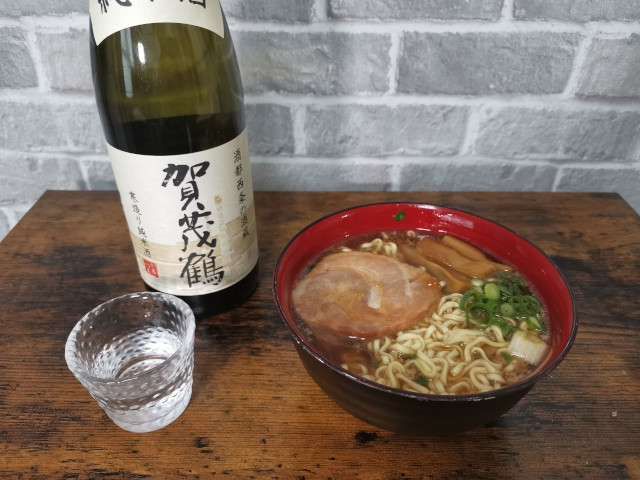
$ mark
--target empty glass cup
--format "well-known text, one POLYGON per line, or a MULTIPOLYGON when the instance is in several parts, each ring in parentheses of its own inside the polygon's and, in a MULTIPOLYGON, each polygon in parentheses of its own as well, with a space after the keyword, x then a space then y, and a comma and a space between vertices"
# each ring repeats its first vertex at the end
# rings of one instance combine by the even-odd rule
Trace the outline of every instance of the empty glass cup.
POLYGON ((148 432, 164 427, 180 416, 189 403, 192 391, 195 320, 193 313, 186 303, 176 297, 161 293, 142 292, 125 295, 103 303, 88 313, 75 325, 66 342, 65 357, 70 370, 85 387, 112 420, 123 429, 134 432, 148 432))

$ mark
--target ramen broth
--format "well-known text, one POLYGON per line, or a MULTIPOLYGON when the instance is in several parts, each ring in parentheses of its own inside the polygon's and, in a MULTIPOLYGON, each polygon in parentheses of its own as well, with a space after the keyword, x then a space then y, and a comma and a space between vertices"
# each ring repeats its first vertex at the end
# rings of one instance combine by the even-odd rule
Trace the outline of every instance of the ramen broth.
POLYGON ((325 357, 353 373, 384 385, 416 392, 448 395, 484 392, 511 385, 530 375, 548 352, 546 312, 528 284, 512 267, 501 263, 470 244, 448 236, 425 236, 410 232, 385 232, 351 238, 325 251, 309 265, 294 289, 294 308, 297 323, 307 337, 325 357), (402 324, 400 328, 390 331, 388 322, 402 324), (401 312, 402 305, 411 305, 415 311, 401 312))

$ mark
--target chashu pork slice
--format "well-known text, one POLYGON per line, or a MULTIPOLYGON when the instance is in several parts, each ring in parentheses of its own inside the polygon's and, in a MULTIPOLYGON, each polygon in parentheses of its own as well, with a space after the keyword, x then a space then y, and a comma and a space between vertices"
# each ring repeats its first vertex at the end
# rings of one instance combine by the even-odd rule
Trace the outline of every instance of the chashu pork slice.
POLYGON ((441 296, 441 289, 437 280, 421 269, 401 262, 387 256, 370 253, 353 251, 328 255, 319 262, 304 279, 299 282, 293 292, 294 307, 304 322, 313 328, 317 328, 339 335, 356 338, 368 339, 397 332, 419 322, 434 312, 441 296))

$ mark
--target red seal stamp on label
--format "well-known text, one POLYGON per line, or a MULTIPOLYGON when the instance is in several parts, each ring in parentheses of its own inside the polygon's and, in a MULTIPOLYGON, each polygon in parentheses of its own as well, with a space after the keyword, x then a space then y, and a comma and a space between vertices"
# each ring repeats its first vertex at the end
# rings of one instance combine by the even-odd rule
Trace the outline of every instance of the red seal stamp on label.
POLYGON ((159 278, 158 270, 156 264, 145 259, 143 259, 145 267, 146 272, 153 276, 157 278, 159 278))

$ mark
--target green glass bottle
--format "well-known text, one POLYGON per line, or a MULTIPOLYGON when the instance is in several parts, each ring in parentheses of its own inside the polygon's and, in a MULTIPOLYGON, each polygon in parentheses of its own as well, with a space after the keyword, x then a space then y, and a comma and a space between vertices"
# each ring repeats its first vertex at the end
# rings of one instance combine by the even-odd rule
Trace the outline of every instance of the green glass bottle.
POLYGON ((258 244, 242 85, 234 48, 219 0, 166 0, 162 2, 133 2, 129 0, 91 0, 91 58, 96 100, 115 177, 132 239, 135 255, 142 278, 148 288, 179 296, 200 316, 226 311, 244 302, 256 288, 258 280, 258 244))

